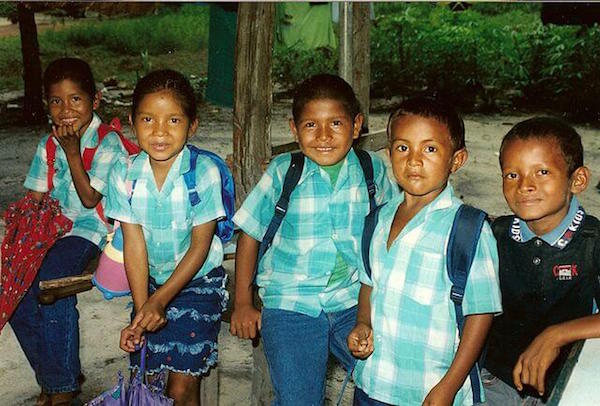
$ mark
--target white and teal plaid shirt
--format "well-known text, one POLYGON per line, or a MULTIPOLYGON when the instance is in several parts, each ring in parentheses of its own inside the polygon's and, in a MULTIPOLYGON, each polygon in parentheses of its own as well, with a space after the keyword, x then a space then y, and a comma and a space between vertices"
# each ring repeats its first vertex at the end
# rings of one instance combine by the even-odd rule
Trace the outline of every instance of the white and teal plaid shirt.
MULTIPOLYGON (((111 173, 106 211, 107 216, 119 221, 142 226, 148 254, 149 273, 159 285, 165 283, 190 247, 193 227, 225 216, 221 193, 221 180, 218 168, 208 156, 198 156, 196 170, 196 189, 201 201, 195 206, 191 205, 183 174, 190 170, 190 153, 188 148, 184 147, 175 160, 160 191, 157 189, 148 156, 144 151, 134 158, 129 169, 127 160, 123 159, 116 163, 111 173), (135 186, 129 203, 129 192, 135 180, 135 186)), ((194 278, 208 274, 212 269, 222 264, 223 252, 221 240, 215 235, 212 240, 208 255, 204 263, 194 278)))
MULTIPOLYGON (((369 358, 358 362, 354 372, 355 384, 372 398, 387 403, 399 405, 420 405, 428 393, 442 378, 450 367, 459 344, 454 305, 450 298, 451 283, 446 270, 446 248, 453 221, 461 201, 454 196, 452 188, 449 184, 436 199, 424 208, 405 226, 388 251, 386 245, 391 225, 398 207, 404 198, 403 194, 389 202, 381 211, 371 244, 370 259, 372 278, 368 277, 361 265, 360 281, 372 286, 371 305, 371 319, 374 337, 374 352, 369 358)), ((467 283, 462 307, 465 315, 500 312, 502 308, 498 277, 498 262, 496 242, 487 222, 483 228, 467 283)), ((454 405, 472 404, 471 380, 467 379, 455 397, 454 405)))
MULTIPOLYGON (((369 211, 369 199, 363 172, 354 150, 350 150, 340 170, 336 185, 332 188, 328 174, 313 161, 306 157, 301 178, 291 195, 289 207, 270 249, 266 252, 259 265, 257 280, 260 295, 265 307, 293 311, 313 316, 319 315, 321 311, 332 312, 343 310, 356 305, 359 287, 357 269, 360 258, 360 244, 364 220, 369 211), (348 265, 348 276, 328 287, 328 282, 334 268, 338 251, 348 265)), ((291 154, 282 154, 275 158, 234 217, 234 221, 243 231, 256 240, 261 241, 274 214, 274 208, 282 191, 283 181, 291 160, 291 154)), ((379 204, 388 200, 397 192, 397 187, 388 180, 384 164, 380 158, 371 153, 374 171, 374 181, 377 186, 376 199, 379 204)))
MULTIPOLYGON (((57 145, 54 165, 55 171, 51 196, 59 201, 62 213, 73 221, 72 230, 64 236, 77 236, 87 239, 102 248, 106 242, 107 228, 103 220, 99 217, 95 208, 91 209, 84 207, 76 191, 72 178, 65 153, 57 140, 53 141, 57 145)), ((105 137, 95 152, 91 168, 88 172, 91 187, 106 197, 107 191, 107 180, 113 164, 121 157, 127 156, 127 152, 124 148, 117 134, 111 131, 105 137)), ((23 187, 38 192, 48 192, 48 187, 47 177, 48 171, 46 148, 46 143, 50 135, 46 135, 39 142, 23 187)), ((83 152, 85 148, 95 148, 98 144, 98 135, 97 130, 101 123, 100 119, 95 113, 90 124, 80 139, 80 151, 83 152)), ((103 197, 102 204, 106 205, 106 199, 103 197)))

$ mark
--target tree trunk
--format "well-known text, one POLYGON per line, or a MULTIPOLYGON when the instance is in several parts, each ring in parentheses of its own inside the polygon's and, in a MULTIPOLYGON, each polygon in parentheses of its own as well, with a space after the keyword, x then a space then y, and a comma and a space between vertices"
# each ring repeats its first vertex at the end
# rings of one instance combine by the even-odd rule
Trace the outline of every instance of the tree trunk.
POLYGON ((370 44, 369 40, 370 20, 370 2, 352 2, 352 84, 358 99, 361 105, 362 111, 365 117, 363 124, 363 133, 369 133, 368 123, 368 119, 370 104, 370 44))
POLYGON ((23 64, 24 69, 23 73, 24 85, 24 99, 23 114, 24 122, 28 124, 33 124, 42 123, 45 118, 44 108, 42 98, 42 73, 37 34, 37 29, 34 17, 34 12, 30 4, 23 2, 19 2, 17 6, 23 64))
POLYGON ((238 207, 258 181, 262 174, 262 165, 265 160, 270 158, 271 152, 270 130, 272 102, 272 87, 271 76, 275 7, 275 3, 241 2, 238 9, 234 83, 233 138, 233 172, 236 189, 236 202, 238 207))

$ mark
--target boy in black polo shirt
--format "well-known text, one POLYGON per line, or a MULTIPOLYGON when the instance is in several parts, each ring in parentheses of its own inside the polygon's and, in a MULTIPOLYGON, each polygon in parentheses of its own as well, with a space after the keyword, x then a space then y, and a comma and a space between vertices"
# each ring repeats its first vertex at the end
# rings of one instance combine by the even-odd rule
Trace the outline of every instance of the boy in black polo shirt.
POLYGON ((537 117, 518 123, 504 137, 500 150, 500 164, 502 171, 504 197, 515 215, 500 217, 494 222, 493 229, 498 245, 501 288, 504 312, 494 320, 490 333, 485 368, 482 375, 488 405, 543 405, 574 341, 600 336, 600 315, 592 315, 594 298, 598 288, 598 277, 600 266, 600 222, 596 218, 585 213, 575 196, 587 187, 590 177, 589 170, 583 164, 583 149, 579 134, 569 125, 557 119, 546 117, 537 117))

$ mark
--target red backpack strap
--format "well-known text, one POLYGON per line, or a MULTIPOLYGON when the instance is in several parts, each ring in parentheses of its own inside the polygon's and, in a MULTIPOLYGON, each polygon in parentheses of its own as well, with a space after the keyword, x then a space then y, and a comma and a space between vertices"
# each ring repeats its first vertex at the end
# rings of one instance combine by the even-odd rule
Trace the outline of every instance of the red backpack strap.
POLYGON ((82 155, 82 159, 85 171, 89 171, 91 169, 92 163, 95 153, 102 141, 109 132, 116 132, 121 138, 121 124, 119 118, 114 118, 109 124, 101 123, 97 130, 98 138, 98 142, 96 146, 92 148, 85 148, 82 155))
POLYGON ((53 179, 55 172, 55 168, 54 166, 56 154, 56 145, 54 142, 53 137, 54 136, 50 135, 47 140, 46 144, 47 164, 48 167, 47 176, 48 191, 53 190, 53 179))

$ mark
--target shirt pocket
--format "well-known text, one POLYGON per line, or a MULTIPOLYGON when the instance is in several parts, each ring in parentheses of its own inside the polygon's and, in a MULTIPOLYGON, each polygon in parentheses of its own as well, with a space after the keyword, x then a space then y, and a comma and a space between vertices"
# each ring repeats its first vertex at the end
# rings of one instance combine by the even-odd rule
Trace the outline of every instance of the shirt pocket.
POLYGON ((450 289, 446 273, 446 259, 444 253, 438 250, 427 247, 417 247, 413 249, 409 259, 409 263, 405 281, 404 294, 411 300, 421 305, 428 306, 433 306, 443 304, 448 300, 450 289))

